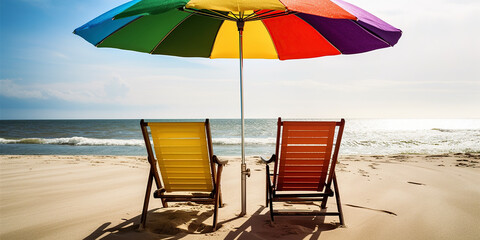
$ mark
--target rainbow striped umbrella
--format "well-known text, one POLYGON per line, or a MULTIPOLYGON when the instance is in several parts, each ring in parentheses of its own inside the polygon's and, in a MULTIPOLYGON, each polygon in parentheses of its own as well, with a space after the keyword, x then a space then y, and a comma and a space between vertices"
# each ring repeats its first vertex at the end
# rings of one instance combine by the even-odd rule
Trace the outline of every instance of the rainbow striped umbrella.
POLYGON ((318 57, 331 55, 360 53, 395 45, 401 35, 401 31, 363 10, 355 6, 340 0, 189 0, 134 0, 109 11, 73 31, 95 46, 125 49, 154 54, 188 57, 227 58, 239 58, 239 49, 238 28, 243 26, 243 58, 258 58, 283 60, 318 57))
POLYGON ((241 138, 242 160, 242 216, 246 213, 246 177, 250 173, 245 164, 244 141, 243 78, 243 58, 257 58, 286 60, 318 57, 332 55, 360 53, 395 45, 401 36, 401 31, 362 9, 341 0, 133 0, 109 11, 78 28, 73 32, 97 47, 109 47, 148 53, 186 57, 225 58, 240 58, 240 85, 242 130, 241 138))

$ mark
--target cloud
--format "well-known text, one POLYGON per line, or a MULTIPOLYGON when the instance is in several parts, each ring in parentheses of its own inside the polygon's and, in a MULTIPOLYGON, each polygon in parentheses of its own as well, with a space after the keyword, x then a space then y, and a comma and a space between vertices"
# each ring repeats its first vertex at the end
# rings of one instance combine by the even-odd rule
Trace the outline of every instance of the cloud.
POLYGON ((0 96, 9 97, 9 98, 30 99, 46 99, 47 97, 44 92, 33 87, 29 86, 24 86, 16 84, 14 81, 7 79, 3 79, 5 80, 0 80, 0 96))
POLYGON ((114 79, 102 81, 79 82, 75 83, 69 82, 37 84, 20 84, 14 81, 7 79, 3 80, 0 80, 0 96, 18 99, 50 99, 80 103, 114 103, 125 98, 129 90, 128 84, 118 79, 114 79))

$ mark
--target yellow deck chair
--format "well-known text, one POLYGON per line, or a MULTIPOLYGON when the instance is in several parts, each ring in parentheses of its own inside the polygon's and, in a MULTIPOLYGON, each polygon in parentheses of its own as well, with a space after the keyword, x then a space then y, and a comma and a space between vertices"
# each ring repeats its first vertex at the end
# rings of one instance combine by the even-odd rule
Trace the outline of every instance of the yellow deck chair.
POLYGON ((153 182, 154 179, 157 187, 154 192, 153 196, 162 200, 163 207, 168 207, 168 202, 194 202, 214 205, 213 230, 215 231, 217 223, 217 215, 218 207, 222 206, 220 185, 221 173, 226 161, 220 161, 213 153, 209 122, 207 118, 205 122, 146 122, 142 119, 140 123, 146 146, 148 156, 148 160, 151 165, 141 219, 141 228, 145 227, 149 201, 153 182))

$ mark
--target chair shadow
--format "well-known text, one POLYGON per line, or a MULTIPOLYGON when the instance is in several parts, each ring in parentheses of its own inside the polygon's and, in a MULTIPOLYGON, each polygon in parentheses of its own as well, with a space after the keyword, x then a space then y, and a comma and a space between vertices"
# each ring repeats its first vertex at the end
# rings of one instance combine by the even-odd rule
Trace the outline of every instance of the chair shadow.
MULTIPOLYGON (((140 215, 134 217, 129 219, 125 219, 119 224, 113 227, 111 222, 103 223, 83 240, 96 240, 100 239, 104 240, 127 239, 159 239, 163 238, 174 239, 180 239, 193 234, 200 235, 213 232, 213 226, 203 223, 213 215, 213 211, 186 210, 171 208, 156 208, 149 211, 147 217, 147 221, 145 229, 139 230, 140 222, 140 215)), ((276 217, 274 223, 271 222, 269 213, 264 206, 260 206, 242 225, 236 227, 227 234, 224 239, 230 240, 237 239, 246 239, 250 240, 255 239, 292 237, 296 239, 304 239, 309 236, 311 240, 319 238, 322 232, 333 230, 341 226, 339 224, 325 223, 325 217, 308 217, 300 216, 276 217)), ((222 226, 244 217, 233 217, 233 218, 218 222, 217 231, 222 231, 222 226)))
POLYGON ((261 206, 249 217, 250 218, 234 231, 230 231, 225 238, 226 240, 241 239, 249 240, 256 239, 271 239, 275 238, 279 239, 290 235, 294 239, 303 239, 310 235, 310 239, 318 239, 322 232, 333 230, 341 226, 339 223, 325 223, 325 216, 318 217, 292 216, 284 217, 278 216, 273 223, 270 220, 270 215, 269 210, 262 214, 262 213, 267 207, 261 206))
POLYGON ((111 222, 107 222, 101 225, 83 240, 96 240, 98 239, 107 240, 131 238, 138 239, 155 239, 159 238, 180 239, 191 234, 203 234, 213 232, 213 226, 202 223, 213 215, 213 211, 183 210, 171 208, 164 210, 166 211, 156 212, 156 211, 162 208, 156 208, 149 211, 147 217, 147 221, 145 229, 139 230, 140 224, 140 219, 141 215, 139 215, 130 219, 122 219, 123 222, 115 226, 111 226, 111 222), (178 227, 184 225, 187 223, 186 229, 178 227))

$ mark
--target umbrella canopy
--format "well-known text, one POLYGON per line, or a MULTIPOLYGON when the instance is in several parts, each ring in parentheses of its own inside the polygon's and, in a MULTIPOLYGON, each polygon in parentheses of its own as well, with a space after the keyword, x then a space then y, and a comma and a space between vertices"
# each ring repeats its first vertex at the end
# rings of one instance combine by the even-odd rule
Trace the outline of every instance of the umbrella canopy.
POLYGON ((239 58, 238 22, 244 22, 243 41, 243 58, 290 59, 309 58, 342 54, 355 54, 392 46, 396 44, 402 32, 369 13, 355 6, 340 0, 190 0, 134 0, 109 11, 73 31, 95 46, 125 49, 154 54, 170 55, 186 57, 225 58, 239 58))
POLYGON ((242 163, 241 168, 242 215, 246 214, 246 177, 250 175, 245 163, 244 140, 243 79, 243 58, 257 58, 286 60, 344 54, 356 54, 395 45, 401 36, 401 31, 362 9, 341 0, 133 0, 109 11, 78 28, 73 32, 97 47, 109 47, 148 53, 186 57, 225 58, 240 58, 241 142, 242 163))

